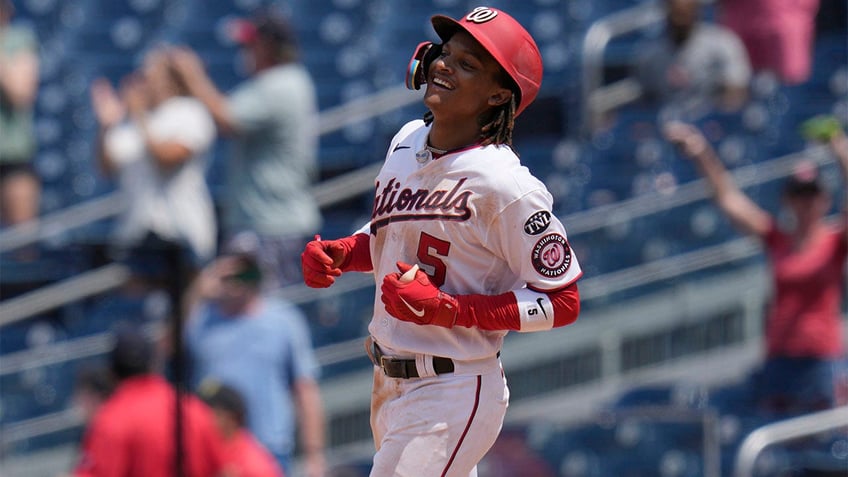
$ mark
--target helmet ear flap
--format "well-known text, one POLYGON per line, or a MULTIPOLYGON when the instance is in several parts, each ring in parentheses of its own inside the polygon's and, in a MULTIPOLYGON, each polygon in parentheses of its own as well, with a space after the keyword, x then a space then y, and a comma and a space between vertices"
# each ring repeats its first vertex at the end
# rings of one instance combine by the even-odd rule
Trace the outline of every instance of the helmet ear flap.
POLYGON ((417 47, 409 63, 406 74, 405 81, 406 87, 412 90, 416 90, 420 89, 422 85, 426 83, 426 78, 429 67, 433 60, 437 58, 441 53, 442 45, 429 42, 422 42, 417 47))

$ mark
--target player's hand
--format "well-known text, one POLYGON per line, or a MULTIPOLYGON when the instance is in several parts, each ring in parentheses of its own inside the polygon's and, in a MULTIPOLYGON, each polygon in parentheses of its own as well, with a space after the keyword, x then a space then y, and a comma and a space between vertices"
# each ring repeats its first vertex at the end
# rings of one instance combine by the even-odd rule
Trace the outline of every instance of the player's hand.
POLYGON ((387 275, 384 279, 381 288, 381 298, 387 311, 393 316, 403 321, 411 322, 422 325, 430 324, 451 328, 455 325, 458 309, 458 303, 456 298, 442 291, 430 282, 429 275, 418 269, 410 281, 403 280, 402 275, 410 270, 412 266, 398 261, 397 266, 400 272, 387 275))
POLYGON ((303 277, 306 285, 313 288, 327 288, 335 282, 335 278, 342 274, 340 267, 346 257, 347 250, 339 240, 322 240, 316 235, 315 240, 308 242, 301 256, 303 277))
POLYGON ((709 145, 706 139, 700 131, 694 126, 678 121, 671 121, 664 124, 662 130, 666 139, 674 145, 685 155, 690 158, 696 158, 706 151, 709 145))

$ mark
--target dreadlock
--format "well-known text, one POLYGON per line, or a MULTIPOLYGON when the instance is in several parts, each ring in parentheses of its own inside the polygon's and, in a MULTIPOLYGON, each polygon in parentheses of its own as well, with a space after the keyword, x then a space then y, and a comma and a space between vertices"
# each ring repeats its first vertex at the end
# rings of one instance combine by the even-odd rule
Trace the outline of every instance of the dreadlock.
POLYGON ((490 144, 505 145, 512 147, 512 137, 516 107, 516 95, 512 94, 508 102, 496 108, 492 115, 492 119, 487 123, 482 125, 481 130, 482 145, 485 146, 490 144))

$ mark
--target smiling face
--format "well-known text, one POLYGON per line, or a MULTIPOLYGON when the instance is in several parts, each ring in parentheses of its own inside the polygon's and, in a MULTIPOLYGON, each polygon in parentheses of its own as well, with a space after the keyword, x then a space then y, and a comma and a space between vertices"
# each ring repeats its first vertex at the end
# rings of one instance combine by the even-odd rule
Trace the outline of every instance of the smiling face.
POLYGON ((501 68, 491 55, 467 32, 459 30, 445 43, 441 55, 430 65, 424 103, 432 112, 436 120, 461 121, 473 120, 477 121, 492 108, 505 103, 510 99, 512 92, 502 85, 501 78, 504 74, 501 68))

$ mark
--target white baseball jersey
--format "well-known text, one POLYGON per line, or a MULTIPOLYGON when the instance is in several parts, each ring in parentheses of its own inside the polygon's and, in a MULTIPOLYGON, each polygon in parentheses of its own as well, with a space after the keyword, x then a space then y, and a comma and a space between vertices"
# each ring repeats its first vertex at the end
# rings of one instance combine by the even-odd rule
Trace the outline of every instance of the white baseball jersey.
POLYGON ((471 360, 492 357, 500 350, 506 331, 488 331, 458 326, 451 329, 433 325, 424 326, 399 320, 387 313, 379 295, 384 275, 398 272, 396 261, 416 264, 431 277, 431 281, 442 290, 453 295, 472 294, 496 295, 528 285, 536 290, 556 290, 575 282, 581 275, 580 267, 568 243, 565 228, 552 212, 552 197, 542 182, 535 178, 508 146, 475 145, 432 159, 424 151, 430 128, 419 119, 405 124, 391 141, 384 164, 376 179, 375 200, 369 227, 371 252, 377 286, 373 318, 368 331, 381 345, 398 353, 439 355, 459 360, 471 360))

